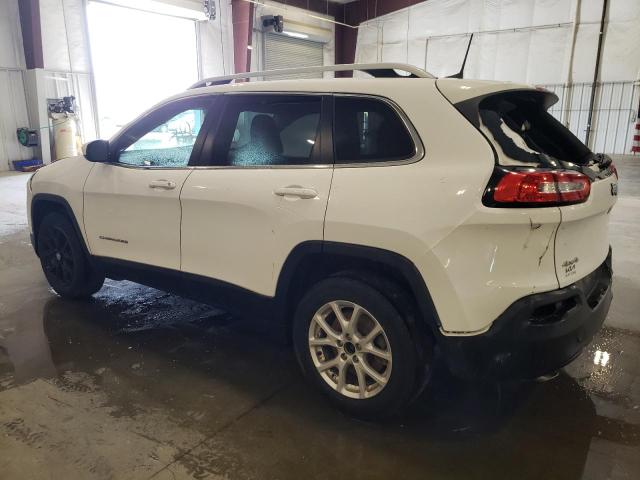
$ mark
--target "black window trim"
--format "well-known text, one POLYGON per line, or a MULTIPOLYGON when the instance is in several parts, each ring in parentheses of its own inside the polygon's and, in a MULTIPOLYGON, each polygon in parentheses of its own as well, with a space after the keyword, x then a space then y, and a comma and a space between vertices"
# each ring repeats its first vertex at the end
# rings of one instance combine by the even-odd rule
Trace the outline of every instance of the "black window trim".
POLYGON ((420 162, 425 156, 424 145, 417 131, 407 115, 394 101, 381 95, 343 92, 271 91, 245 91, 235 92, 210 93, 182 97, 168 101, 157 106, 127 126, 113 137, 111 143, 116 146, 122 136, 135 125, 148 120, 148 117, 176 102, 188 101, 200 97, 211 99, 206 117, 192 151, 188 165, 183 167, 143 166, 125 164, 115 161, 108 164, 125 168, 163 170, 188 169, 287 169, 310 168, 356 168, 406 165, 420 162), (286 96, 301 95, 322 97, 319 158, 324 161, 312 164, 292 165, 254 165, 246 166, 224 165, 207 165, 204 160, 212 157, 222 117, 229 95, 281 95, 286 96), (414 155, 406 159, 343 163, 335 163, 333 132, 334 108, 334 98, 339 96, 374 99, 387 104, 398 116, 408 131, 413 142, 415 151, 414 155))
MULTIPOLYGON (((335 168, 353 168, 374 167, 395 166, 412 164, 421 161, 425 155, 425 150, 424 145, 417 131, 407 115, 400 107, 397 103, 387 97, 371 94, 349 93, 336 93, 332 93, 332 98, 339 97, 351 97, 377 100, 389 106, 400 119, 411 137, 414 147, 414 154, 408 158, 396 160, 387 160, 367 161, 347 163, 341 163, 335 162, 335 168)), ((332 112, 335 113, 335 103, 332 106, 332 112)), ((333 115, 332 116, 332 132, 333 130, 333 115)))
POLYGON ((192 95, 171 99, 155 106, 127 125, 116 134, 110 141, 110 146, 117 158, 107 163, 110 165, 125 168, 141 170, 184 170, 196 168, 199 162, 206 136, 213 124, 217 129, 219 106, 222 94, 209 94, 192 95), (149 122, 151 117, 165 109, 170 108, 177 104, 193 101, 202 98, 205 111, 205 120, 202 125, 195 142, 187 165, 183 166, 168 166, 136 165, 119 162, 119 155, 122 150, 121 146, 123 138, 131 129, 138 127, 140 124, 149 122))
POLYGON ((200 169, 242 169, 249 170, 272 169, 306 169, 310 168, 321 169, 334 167, 332 128, 333 107, 331 94, 323 92, 287 91, 246 91, 244 92, 226 92, 221 95, 221 101, 216 107, 221 114, 217 116, 217 123, 208 131, 199 155, 198 161, 193 168, 200 169), (321 96, 321 112, 319 137, 320 149, 317 155, 321 163, 314 163, 293 165, 214 165, 206 164, 204 159, 212 158, 218 141, 218 135, 224 112, 231 97, 239 95, 249 95, 253 96, 276 95, 289 97, 298 95, 305 96, 321 96))

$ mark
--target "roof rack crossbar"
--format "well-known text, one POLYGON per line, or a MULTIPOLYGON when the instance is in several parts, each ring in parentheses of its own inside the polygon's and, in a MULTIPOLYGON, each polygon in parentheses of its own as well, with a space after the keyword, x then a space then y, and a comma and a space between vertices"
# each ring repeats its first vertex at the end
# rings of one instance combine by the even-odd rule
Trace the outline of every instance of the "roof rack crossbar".
POLYGON ((199 88, 208 86, 228 84, 234 80, 258 77, 266 77, 301 74, 315 73, 331 71, 360 71, 365 72, 376 78, 435 78, 433 75, 421 69, 411 65, 399 63, 376 63, 374 64, 341 64, 324 66, 292 68, 273 70, 254 72, 249 72, 223 76, 213 77, 203 79, 190 86, 189 89, 199 88), (409 75, 400 75, 398 71, 406 72, 409 75))

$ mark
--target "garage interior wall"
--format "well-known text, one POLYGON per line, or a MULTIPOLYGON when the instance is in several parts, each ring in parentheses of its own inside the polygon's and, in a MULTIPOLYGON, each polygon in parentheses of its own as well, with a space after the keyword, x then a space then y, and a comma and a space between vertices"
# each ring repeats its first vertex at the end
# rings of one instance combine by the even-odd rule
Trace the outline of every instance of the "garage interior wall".
MULTIPOLYGON (((400 61, 419 66, 439 77, 456 73, 460 67, 471 32, 475 33, 465 71, 465 78, 513 81, 543 86, 555 92, 560 99, 551 112, 584 141, 595 64, 603 0, 430 0, 360 24, 356 48, 356 62, 400 61)), ((611 153, 629 153, 634 124, 638 112, 640 65, 640 0, 610 0, 607 14, 600 74, 590 146, 595 151, 611 153)))
MULTIPOLYGON (((261 4, 255 4, 255 11, 251 50, 251 71, 265 70, 265 47, 264 43, 265 35, 263 30, 261 17, 268 15, 282 15, 284 19, 284 30, 306 35, 310 39, 323 44, 323 65, 333 65, 335 61, 335 24, 328 20, 334 20, 333 16, 276 2, 261 2, 261 4)), ((333 72, 324 72, 324 78, 333 78, 333 72)))
MULTIPOLYGON (((46 163, 51 162, 51 148, 48 130, 46 99, 72 95, 76 97, 80 116, 80 130, 84 143, 98 137, 97 115, 86 18, 86 0, 39 0, 44 64, 44 69, 26 70, 18 5, 18 0, 0 0, 0 104, 9 107, 0 109, 0 171, 11 169, 10 161, 38 157, 46 163), (41 128, 41 146, 36 149, 26 148, 18 144, 16 137, 16 127, 41 128)), ((216 0, 217 18, 211 21, 202 20, 195 23, 199 53, 199 76, 212 76, 233 73, 233 45, 230 1, 216 0)), ((197 0, 157 0, 162 3, 194 11, 202 18, 202 2, 197 0)), ((142 6, 142 0, 129 0, 121 3, 133 7, 142 6)))
MULTIPOLYGON (((200 59, 200 76, 203 78, 234 73, 233 60, 233 38, 231 0, 216 0, 217 14, 216 19, 210 21, 206 20, 196 22, 200 59)), ((186 6, 188 1, 192 10, 202 11, 202 2, 194 0, 182 0, 181 5, 186 6)))
POLYGON ((11 160, 21 160, 33 158, 34 149, 24 147, 18 143, 16 136, 16 128, 30 126, 24 83, 25 63, 17 0, 0 0, 0 142, 0 171, 11 169, 11 160))
MULTIPOLYGON (((86 142, 97 138, 97 124, 94 100, 85 6, 84 0, 39 0, 44 63, 43 87, 45 99, 75 96, 80 122, 80 131, 82 139, 86 142)), ((44 127, 48 121, 46 117, 40 121, 44 127)))

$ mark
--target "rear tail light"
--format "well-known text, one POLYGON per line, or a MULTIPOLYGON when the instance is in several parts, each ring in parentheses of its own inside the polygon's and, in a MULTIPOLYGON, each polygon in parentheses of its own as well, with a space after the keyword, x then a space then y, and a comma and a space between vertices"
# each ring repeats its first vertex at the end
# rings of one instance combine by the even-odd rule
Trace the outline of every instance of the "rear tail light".
POLYGON ((496 169, 487 188, 483 201, 487 206, 500 207, 537 207, 565 205, 585 202, 590 194, 591 183, 587 176, 577 172, 560 170, 548 171, 541 171, 531 170, 519 171, 502 169, 496 169))
POLYGON ((614 173, 617 180, 618 178, 619 180, 619 176, 617 170, 617 169, 614 164, 613 162, 612 162, 609 167, 609 168, 613 175, 614 173))

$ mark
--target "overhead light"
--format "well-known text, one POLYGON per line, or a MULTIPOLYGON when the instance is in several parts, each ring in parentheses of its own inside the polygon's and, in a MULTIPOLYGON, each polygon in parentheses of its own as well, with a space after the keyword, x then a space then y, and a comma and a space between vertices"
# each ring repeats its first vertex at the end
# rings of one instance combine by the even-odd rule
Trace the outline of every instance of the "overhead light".
POLYGON ((252 50, 254 48, 250 45, 248 45, 247 48, 248 50, 252 50))
POLYGON ((309 35, 302 33, 298 32, 286 31, 281 32, 288 36, 296 38, 305 39, 309 38, 309 35))

